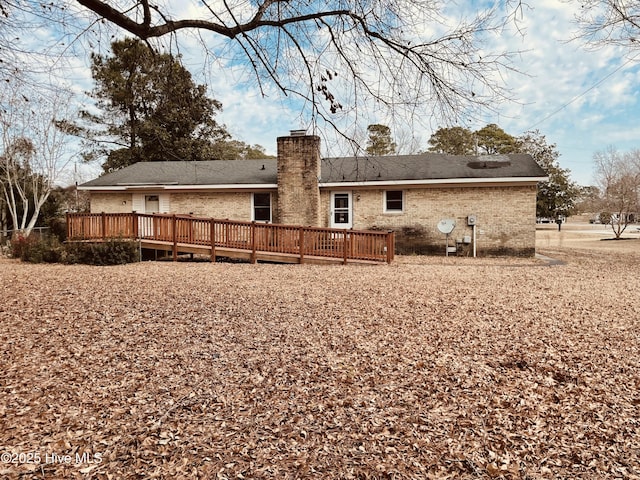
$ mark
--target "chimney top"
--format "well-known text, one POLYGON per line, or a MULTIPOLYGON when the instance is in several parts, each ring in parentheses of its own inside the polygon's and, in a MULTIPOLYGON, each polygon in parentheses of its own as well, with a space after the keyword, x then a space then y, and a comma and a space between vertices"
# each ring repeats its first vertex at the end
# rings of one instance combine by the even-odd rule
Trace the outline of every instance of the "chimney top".
POLYGON ((294 137, 301 136, 306 136, 306 129, 300 129, 298 130, 290 130, 290 136, 294 137))

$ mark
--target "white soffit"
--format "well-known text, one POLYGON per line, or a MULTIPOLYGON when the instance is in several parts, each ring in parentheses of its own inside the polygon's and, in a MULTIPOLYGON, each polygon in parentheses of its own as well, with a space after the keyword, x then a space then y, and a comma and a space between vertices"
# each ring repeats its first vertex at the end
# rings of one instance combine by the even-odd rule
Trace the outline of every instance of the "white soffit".
POLYGON ((199 190, 248 190, 271 189, 278 189, 277 184, 242 184, 200 185, 154 184, 138 184, 136 185, 95 186, 78 186, 78 190, 101 191, 125 191, 148 190, 182 190, 186 191, 199 190))
POLYGON ((548 177, 500 177, 496 178, 458 178, 436 179, 412 180, 395 180, 343 182, 320 183, 319 186, 323 188, 355 187, 369 187, 398 186, 423 185, 453 185, 480 184, 535 183, 548 180, 548 177))

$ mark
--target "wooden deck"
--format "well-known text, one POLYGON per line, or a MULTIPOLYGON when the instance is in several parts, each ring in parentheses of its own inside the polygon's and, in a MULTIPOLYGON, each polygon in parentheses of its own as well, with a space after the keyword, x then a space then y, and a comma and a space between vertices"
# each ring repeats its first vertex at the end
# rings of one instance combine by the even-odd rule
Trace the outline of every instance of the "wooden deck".
POLYGON ((394 257, 395 239, 393 232, 379 231, 362 231, 247 222, 195 217, 188 215, 152 214, 131 213, 67 213, 67 241, 103 241, 114 238, 120 238, 139 241, 142 248, 171 252, 175 261, 180 254, 187 253, 210 255, 212 262, 218 257, 244 259, 254 263, 258 261, 269 261, 283 263, 391 263, 394 257))

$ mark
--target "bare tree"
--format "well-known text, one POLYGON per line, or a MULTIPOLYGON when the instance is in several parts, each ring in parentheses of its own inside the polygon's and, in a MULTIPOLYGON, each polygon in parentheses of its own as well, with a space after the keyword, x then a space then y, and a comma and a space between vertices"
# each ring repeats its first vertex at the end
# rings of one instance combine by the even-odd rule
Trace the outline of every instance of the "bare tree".
POLYGON ((43 82, 41 76, 60 75, 68 74, 69 61, 77 61, 77 48, 83 47, 75 41, 84 31, 74 19, 75 15, 62 0, 59 4, 52 2, 34 2, 30 0, 0 0, 0 81, 5 82, 18 75, 23 83, 33 89, 43 82))
POLYGON ((606 151, 597 152, 594 156, 596 178, 601 195, 599 204, 601 212, 606 212, 610 214, 610 223, 615 237, 619 239, 628 225, 634 220, 638 213, 639 207, 640 181, 640 149, 623 154, 619 153, 615 148, 609 147, 606 151))
POLYGON ((61 174, 73 158, 69 148, 69 137, 60 126, 65 124, 58 121, 68 115, 69 93, 54 87, 45 94, 33 92, 27 93, 19 80, 8 82, 0 93, 0 186, 14 229, 19 231, 23 236, 28 236, 35 226, 42 206, 49 196, 61 174))
POLYGON ((625 47, 632 51, 637 51, 640 47, 640 0, 564 0, 576 6, 576 13, 575 17, 579 28, 579 32, 576 37, 584 41, 589 46, 598 48, 607 45, 616 45, 625 47))
POLYGON ((227 0, 220 2, 205 0, 176 3, 124 0, 117 2, 98 0, 76 0, 86 11, 93 12, 95 21, 105 20, 144 40, 167 36, 176 43, 180 32, 194 32, 213 56, 217 53, 211 46, 212 40, 223 40, 225 57, 249 67, 263 95, 268 95, 274 85, 283 95, 301 98, 310 109, 314 118, 321 118, 336 128, 341 113, 351 112, 368 99, 373 99, 376 106, 397 110, 404 109, 411 115, 454 119, 470 116, 476 108, 490 108, 507 95, 499 83, 500 73, 509 68, 509 55, 505 52, 481 52, 483 36, 498 32, 506 18, 496 18, 497 10, 486 10, 467 20, 445 18, 441 3, 434 0, 328 0, 324 2, 309 2, 301 0, 227 0), (178 10, 191 13, 191 18, 173 14, 178 10))

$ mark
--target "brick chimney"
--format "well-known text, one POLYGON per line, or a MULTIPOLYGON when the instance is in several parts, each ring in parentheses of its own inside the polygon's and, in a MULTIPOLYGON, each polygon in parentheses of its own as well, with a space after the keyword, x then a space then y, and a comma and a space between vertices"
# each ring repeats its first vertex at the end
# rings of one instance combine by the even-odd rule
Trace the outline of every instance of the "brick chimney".
POLYGON ((290 136, 277 138, 277 171, 278 193, 278 207, 279 223, 312 226, 321 226, 319 181, 321 169, 320 148, 320 140, 318 136, 307 135, 305 131, 295 130, 290 132, 290 136))

